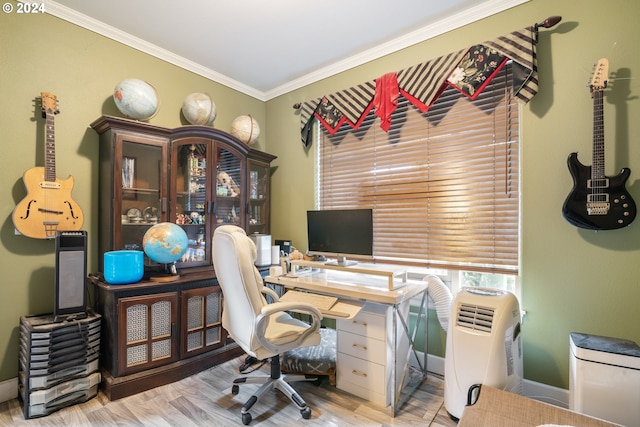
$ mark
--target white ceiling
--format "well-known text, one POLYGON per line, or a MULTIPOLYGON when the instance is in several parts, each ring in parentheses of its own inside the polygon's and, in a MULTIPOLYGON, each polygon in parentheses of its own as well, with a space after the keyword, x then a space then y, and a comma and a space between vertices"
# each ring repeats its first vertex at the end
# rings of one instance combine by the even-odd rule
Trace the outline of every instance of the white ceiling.
POLYGON ((133 47, 259 99, 265 100, 472 22, 530 0, 243 0, 118 0, 98 1, 76 0, 45 1, 46 12, 133 47))

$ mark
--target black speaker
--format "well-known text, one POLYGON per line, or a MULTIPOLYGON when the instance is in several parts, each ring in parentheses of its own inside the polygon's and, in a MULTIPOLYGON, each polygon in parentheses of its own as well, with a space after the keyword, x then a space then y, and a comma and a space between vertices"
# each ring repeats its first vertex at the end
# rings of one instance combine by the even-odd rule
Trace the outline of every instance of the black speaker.
POLYGON ((65 320, 71 318, 76 319, 86 317, 86 295, 85 286, 87 274, 87 231, 56 231, 56 265, 54 317, 57 321, 65 320))

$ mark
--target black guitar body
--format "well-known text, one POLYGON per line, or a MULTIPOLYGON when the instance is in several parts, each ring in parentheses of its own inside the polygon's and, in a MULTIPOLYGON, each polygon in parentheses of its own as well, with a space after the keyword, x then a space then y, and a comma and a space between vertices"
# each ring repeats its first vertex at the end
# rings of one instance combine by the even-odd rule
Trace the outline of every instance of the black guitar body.
POLYGON ((562 211, 564 217, 568 222, 577 227, 594 230, 611 230, 626 227, 636 218, 636 206, 631 196, 626 190, 625 185, 630 175, 630 168, 623 168, 619 174, 613 177, 605 177, 608 181, 608 187, 599 189, 603 199, 607 194, 608 210, 594 213, 589 211, 588 206, 590 201, 589 196, 593 190, 589 185, 591 178, 591 166, 585 166, 577 159, 577 153, 571 153, 567 161, 569 170, 573 179, 573 188, 564 203, 562 211))

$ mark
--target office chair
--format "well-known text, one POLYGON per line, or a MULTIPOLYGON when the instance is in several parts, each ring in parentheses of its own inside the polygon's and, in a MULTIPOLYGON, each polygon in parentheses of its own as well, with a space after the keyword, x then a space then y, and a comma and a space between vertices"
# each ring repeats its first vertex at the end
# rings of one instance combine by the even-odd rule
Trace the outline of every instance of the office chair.
POLYGON ((288 350, 301 347, 318 345, 320 341, 319 327, 322 316, 316 308, 307 304, 291 302, 280 302, 276 293, 271 289, 264 286, 261 275, 254 265, 256 257, 256 246, 241 228, 231 225, 223 225, 215 229, 213 240, 213 259, 216 276, 223 293, 223 302, 222 325, 238 345, 249 355, 259 360, 270 359, 270 376, 242 376, 233 381, 232 394, 239 394, 239 384, 255 383, 263 384, 242 407, 241 415, 243 424, 248 426, 253 416, 248 412, 264 393, 272 389, 278 389, 298 407, 304 420, 311 417, 311 410, 303 399, 288 383, 292 381, 311 380, 302 375, 283 375, 280 370, 280 354, 288 350), (298 320, 287 314, 291 309, 311 316, 310 324, 298 320), (273 298, 274 303, 268 304, 263 293, 273 298))

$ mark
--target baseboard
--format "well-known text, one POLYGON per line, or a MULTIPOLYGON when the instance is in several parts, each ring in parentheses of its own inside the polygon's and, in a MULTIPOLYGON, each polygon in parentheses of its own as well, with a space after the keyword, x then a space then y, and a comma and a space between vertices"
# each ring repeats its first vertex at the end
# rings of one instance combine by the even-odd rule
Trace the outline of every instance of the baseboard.
POLYGON ((0 403, 8 401, 14 399, 18 397, 18 378, 11 378, 11 379, 0 382, 0 403))
MULTIPOLYGON (((569 405, 569 392, 568 390, 525 379, 523 381, 523 395, 533 399, 567 409, 569 405)), ((427 370, 431 373, 444 377, 444 358, 428 354, 427 363, 427 370)), ((423 353, 418 352, 419 357, 423 360, 423 353)))
POLYGON ((523 384, 523 394, 528 397, 536 400, 566 409, 569 407, 569 391, 561 388, 550 386, 543 383, 536 382, 524 379, 523 384))
MULTIPOLYGON (((444 377, 444 358, 442 357, 432 355, 428 353, 427 364, 427 368, 428 372, 444 377)), ((417 352, 422 358, 423 353, 417 352)))

